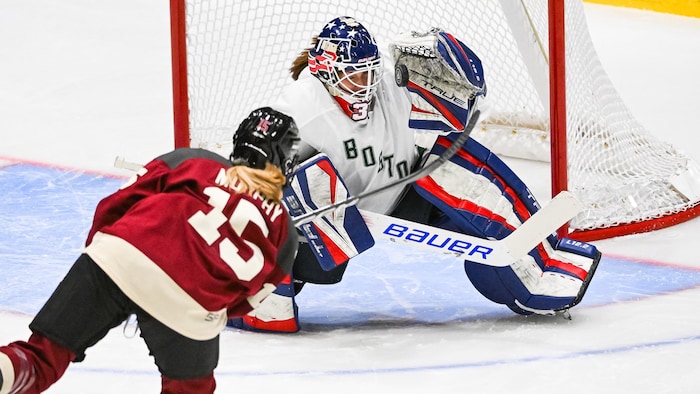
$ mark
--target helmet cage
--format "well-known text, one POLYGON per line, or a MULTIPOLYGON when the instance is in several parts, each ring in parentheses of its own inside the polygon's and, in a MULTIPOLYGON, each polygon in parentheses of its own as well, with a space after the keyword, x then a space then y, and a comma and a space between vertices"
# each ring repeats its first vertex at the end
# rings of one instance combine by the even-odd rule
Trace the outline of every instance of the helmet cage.
POLYGON ((314 46, 309 52, 308 57, 309 71, 324 84, 332 95, 337 96, 350 103, 364 102, 369 103, 373 98, 382 77, 382 61, 375 40, 365 28, 352 17, 339 17, 329 22, 318 36, 314 46))
POLYGON ((328 87, 332 94, 340 96, 349 103, 368 102, 372 100, 383 75, 383 71, 381 58, 375 59, 359 63, 328 62, 331 70, 329 79, 324 82, 328 87))

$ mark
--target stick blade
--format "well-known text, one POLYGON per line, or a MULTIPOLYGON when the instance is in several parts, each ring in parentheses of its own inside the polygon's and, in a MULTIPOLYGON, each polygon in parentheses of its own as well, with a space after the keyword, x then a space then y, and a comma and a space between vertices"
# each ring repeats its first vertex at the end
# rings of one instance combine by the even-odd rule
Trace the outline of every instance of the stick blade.
POLYGON ((547 237, 553 233, 575 216, 582 211, 583 207, 582 203, 570 192, 566 191, 562 191, 548 203, 522 224, 512 233, 507 237, 503 239, 512 257, 516 260, 528 253, 547 237))

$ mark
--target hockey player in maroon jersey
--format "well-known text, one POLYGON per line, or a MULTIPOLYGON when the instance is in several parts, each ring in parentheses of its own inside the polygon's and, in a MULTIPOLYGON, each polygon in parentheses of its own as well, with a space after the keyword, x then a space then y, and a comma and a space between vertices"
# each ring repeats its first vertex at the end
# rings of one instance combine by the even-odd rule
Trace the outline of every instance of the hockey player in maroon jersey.
POLYGON ((296 159, 298 131, 292 118, 269 108, 261 108, 254 111, 242 122, 233 138, 233 151, 229 160, 205 150, 185 148, 165 154, 148 163, 118 191, 102 200, 97 206, 85 249, 49 299, 29 325, 32 333, 27 342, 17 341, 0 348, 0 393, 36 393, 44 391, 62 376, 70 362, 81 362, 85 357, 85 351, 132 314, 136 314, 140 332, 161 374, 163 393, 212 393, 216 385, 213 373, 218 361, 219 334, 229 318, 246 314, 259 304, 291 270, 298 243, 297 235, 286 210, 280 203, 283 187, 296 159))

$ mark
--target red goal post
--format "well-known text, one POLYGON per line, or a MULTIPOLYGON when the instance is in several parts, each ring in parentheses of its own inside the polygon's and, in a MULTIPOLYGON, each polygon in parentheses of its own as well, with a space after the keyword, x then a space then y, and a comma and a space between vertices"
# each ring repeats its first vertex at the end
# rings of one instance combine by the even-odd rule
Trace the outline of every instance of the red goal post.
POLYGON ((683 152, 657 138, 636 121, 614 89, 597 57, 589 35, 582 2, 578 0, 468 0, 458 3, 447 0, 387 0, 383 2, 347 2, 340 0, 241 1, 237 0, 171 0, 173 98, 176 147, 197 146, 228 154, 231 136, 239 122, 254 107, 267 103, 290 79, 287 71, 292 60, 310 41, 324 23, 339 15, 351 15, 363 22, 383 46, 399 32, 440 27, 460 38, 481 57, 484 67, 491 111, 472 136, 498 154, 551 162, 551 188, 553 195, 562 190, 571 190, 583 203, 586 209, 571 221, 567 233, 569 237, 587 241, 659 229, 691 219, 700 214, 700 166, 683 152))

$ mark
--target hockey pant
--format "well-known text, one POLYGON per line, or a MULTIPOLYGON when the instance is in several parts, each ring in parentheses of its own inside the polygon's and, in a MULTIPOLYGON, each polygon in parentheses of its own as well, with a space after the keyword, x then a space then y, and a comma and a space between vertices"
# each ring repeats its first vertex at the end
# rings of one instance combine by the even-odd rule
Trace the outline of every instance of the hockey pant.
MULTIPOLYGON (((471 138, 461 150, 429 176, 417 181, 414 186, 419 194, 443 212, 445 216, 431 225, 489 239, 503 239, 540 208, 532 194, 516 174, 492 152, 471 138)), ((494 267, 466 260, 465 269, 467 276, 478 291, 487 298, 497 303, 506 305, 515 312, 521 314, 553 314, 557 311, 570 308, 581 301, 600 259, 600 254, 593 245, 551 235, 524 257, 512 265, 504 267, 494 267)), ((438 139, 431 152, 433 158, 439 156, 458 135, 452 134, 438 139)))
POLYGON ((44 391, 61 377, 71 362, 79 362, 84 359, 86 349, 94 345, 112 329, 120 324, 132 314, 137 316, 140 332, 161 374, 162 393, 209 393, 215 390, 215 382, 213 372, 218 362, 219 350, 219 337, 205 341, 198 341, 187 338, 168 328, 133 303, 93 261, 88 255, 82 254, 30 324, 32 334, 27 342, 19 341, 0 347, 0 373, 2 377, 0 393, 39 393, 44 391))

